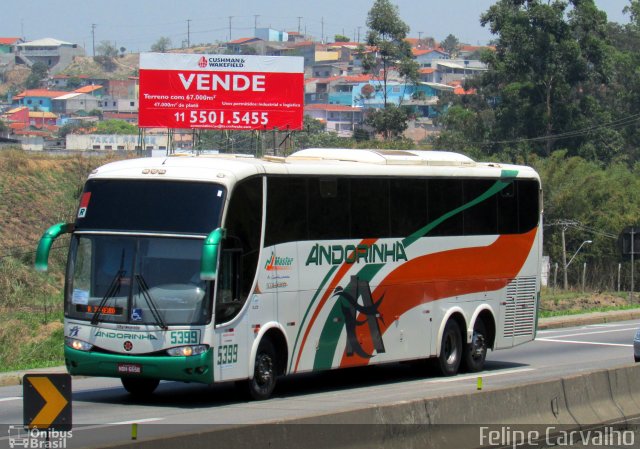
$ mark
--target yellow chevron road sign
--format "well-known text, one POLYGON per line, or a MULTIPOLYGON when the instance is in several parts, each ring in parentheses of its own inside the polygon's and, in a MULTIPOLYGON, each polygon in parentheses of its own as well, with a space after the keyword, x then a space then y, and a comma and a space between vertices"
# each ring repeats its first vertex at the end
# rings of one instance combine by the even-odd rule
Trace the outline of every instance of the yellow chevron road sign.
POLYGON ((36 428, 40 430, 50 429, 61 430, 72 430, 71 378, 70 374, 26 374, 23 378, 23 410, 24 426, 31 428, 36 428))

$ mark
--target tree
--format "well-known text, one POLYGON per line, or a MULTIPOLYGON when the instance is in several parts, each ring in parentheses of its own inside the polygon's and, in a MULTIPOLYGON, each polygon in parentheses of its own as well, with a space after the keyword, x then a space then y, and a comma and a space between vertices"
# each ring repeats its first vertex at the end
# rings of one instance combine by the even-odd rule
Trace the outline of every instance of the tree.
POLYGON ((104 121, 98 123, 97 128, 95 134, 138 134, 138 128, 134 125, 122 120, 111 119, 104 121))
POLYGON ((337 33, 334 37, 334 41, 337 42, 350 42, 350 38, 346 36, 338 34, 337 33))
MULTIPOLYGON (((610 95, 611 55, 614 51, 609 42, 606 15, 595 7, 593 0, 499 0, 481 16, 481 24, 488 27, 495 36, 496 52, 483 52, 481 58, 489 67, 482 77, 468 83, 477 89, 477 100, 465 106, 479 116, 492 110, 494 120, 489 131, 481 133, 486 140, 493 141, 493 145, 482 145, 483 152, 498 153, 514 146, 547 156, 554 150, 568 148, 570 154, 611 161, 622 150, 618 131, 600 125, 613 121, 613 113, 602 100, 610 95)), ((454 98, 453 103, 470 100, 454 98)), ((448 131, 461 130, 454 125, 448 131)))
POLYGON ((171 47, 171 42, 170 38, 166 37, 160 37, 151 47, 151 51, 155 52, 159 52, 163 53, 168 51, 167 50, 171 47))
MULTIPOLYGON (((396 70, 405 83, 409 82, 416 83, 419 78, 418 71, 419 67, 412 54, 410 45, 405 40, 410 28, 400 19, 397 6, 393 5, 389 0, 376 0, 368 14, 366 23, 369 29, 366 41, 367 45, 376 49, 376 53, 366 52, 361 47, 360 52, 365 72, 373 74, 380 84, 379 89, 382 93, 384 110, 388 107, 388 91, 389 75, 392 68, 396 70)), ((382 134, 386 139, 395 134, 403 125, 405 130, 408 116, 400 112, 398 108, 394 108, 393 111, 372 114, 371 122, 375 124, 374 129, 382 134), (396 123, 395 120, 404 120, 404 123, 396 123)))
POLYGON ((453 35, 449 34, 440 44, 443 49, 452 57, 457 57, 459 51, 460 43, 458 39, 453 35))
POLYGON ((106 57, 113 58, 118 56, 118 50, 115 45, 110 42, 105 40, 106 41, 101 41, 96 50, 97 54, 106 57))
POLYGON ((48 68, 46 64, 42 62, 38 61, 31 66, 31 73, 27 78, 25 82, 25 88, 29 89, 39 88, 43 80, 45 80, 48 74, 48 68))
POLYGON ((371 110, 368 114, 365 120, 365 123, 372 127, 377 132, 383 134, 385 139, 394 138, 398 138, 407 129, 408 113, 403 107, 396 106, 395 104, 388 104, 385 108, 376 110, 371 110))

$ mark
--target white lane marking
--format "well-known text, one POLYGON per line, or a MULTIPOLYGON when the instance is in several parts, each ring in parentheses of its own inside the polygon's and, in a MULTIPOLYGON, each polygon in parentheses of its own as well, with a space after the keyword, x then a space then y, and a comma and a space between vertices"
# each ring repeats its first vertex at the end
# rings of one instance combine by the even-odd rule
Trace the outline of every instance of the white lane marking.
POLYGON ((475 374, 460 376, 453 377, 449 378, 426 381, 425 383, 444 383, 453 382, 461 380, 473 379, 477 379, 477 377, 490 377, 518 373, 532 371, 536 370, 533 368, 521 368, 519 369, 515 369, 493 372, 480 372, 475 374))
MULTIPOLYGON (((599 334, 616 332, 620 332, 632 330, 638 330, 637 326, 632 328, 616 329, 612 329, 600 331, 586 332, 570 334, 556 336, 555 338, 562 338, 578 336, 591 335, 599 334)), ((541 339, 537 339, 535 340, 539 340, 541 339)))
POLYGON ((594 342, 582 341, 568 340, 549 338, 540 338, 535 341, 552 342, 564 343, 577 344, 592 345, 605 346, 628 347, 633 347, 633 344, 620 344, 612 343, 594 342))
MULTIPOLYGON (((538 330, 537 333, 540 334, 558 333, 567 332, 573 332, 577 330, 581 330, 596 329, 600 328, 602 329, 618 327, 631 325, 627 323, 622 324, 610 323, 604 323, 602 324, 594 324, 569 328, 562 328, 546 329, 538 330)), ((637 329, 640 327, 637 325, 632 329, 637 329)))
POLYGON ((110 426, 121 425, 125 425, 137 423, 137 424, 141 423, 145 423, 159 421, 166 419, 164 418, 145 418, 143 419, 133 420, 118 422, 110 423, 106 424, 110 426))
POLYGON ((23 398, 21 397, 8 397, 4 398, 0 398, 0 402, 3 402, 16 400, 20 400, 23 398))

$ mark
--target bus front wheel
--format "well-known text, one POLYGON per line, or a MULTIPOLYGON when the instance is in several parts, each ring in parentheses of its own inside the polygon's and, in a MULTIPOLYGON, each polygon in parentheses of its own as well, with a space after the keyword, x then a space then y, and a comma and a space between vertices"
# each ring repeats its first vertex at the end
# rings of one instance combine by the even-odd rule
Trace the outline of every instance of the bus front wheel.
POLYGON ((260 342, 256 355, 253 379, 245 380, 245 389, 250 399, 257 400, 264 400, 270 397, 276 385, 277 373, 277 359, 276 352, 272 343, 267 337, 260 342))
POLYGON ((451 319, 446 323, 443 333, 441 345, 440 354, 437 360, 437 366, 441 374, 447 376, 451 376, 457 374, 461 361, 463 345, 459 325, 455 320, 451 319))
POLYGON ((151 395, 155 390, 159 384, 159 379, 135 378, 121 378, 122 384, 126 391, 132 395, 138 397, 142 397, 151 395))

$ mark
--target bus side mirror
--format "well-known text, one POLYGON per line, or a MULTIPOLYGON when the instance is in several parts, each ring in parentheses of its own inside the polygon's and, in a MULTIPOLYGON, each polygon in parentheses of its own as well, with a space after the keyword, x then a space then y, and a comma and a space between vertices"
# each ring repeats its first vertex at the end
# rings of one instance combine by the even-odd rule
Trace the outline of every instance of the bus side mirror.
POLYGON ((52 226, 45 231, 39 242, 36 253, 35 264, 35 270, 43 272, 48 270, 48 261, 50 250, 55 239, 59 237, 60 235, 73 232, 74 228, 74 224, 59 223, 52 226))
POLYGON ((217 264, 221 243, 225 235, 225 230, 222 228, 217 228, 208 235, 203 245, 202 252, 201 263, 200 278, 203 280, 216 280, 217 274, 217 264))

